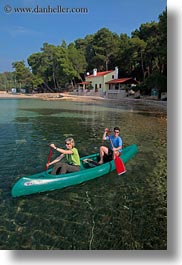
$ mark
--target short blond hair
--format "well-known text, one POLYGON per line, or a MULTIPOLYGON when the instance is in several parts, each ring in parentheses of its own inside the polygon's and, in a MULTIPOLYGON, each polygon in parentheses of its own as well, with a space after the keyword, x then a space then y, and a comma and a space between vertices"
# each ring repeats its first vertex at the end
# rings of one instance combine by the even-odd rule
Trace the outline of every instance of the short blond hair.
POLYGON ((71 143, 73 147, 75 146, 75 142, 73 138, 66 138, 65 143, 69 143, 67 142, 71 143))

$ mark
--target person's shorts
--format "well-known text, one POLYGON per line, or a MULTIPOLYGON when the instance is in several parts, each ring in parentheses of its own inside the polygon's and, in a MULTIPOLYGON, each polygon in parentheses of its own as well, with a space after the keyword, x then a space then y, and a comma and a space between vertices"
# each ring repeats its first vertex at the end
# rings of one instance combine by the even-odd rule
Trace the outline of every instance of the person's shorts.
POLYGON ((104 163, 114 160, 113 159, 113 151, 110 149, 108 149, 108 154, 104 154, 104 159, 103 157, 104 163))

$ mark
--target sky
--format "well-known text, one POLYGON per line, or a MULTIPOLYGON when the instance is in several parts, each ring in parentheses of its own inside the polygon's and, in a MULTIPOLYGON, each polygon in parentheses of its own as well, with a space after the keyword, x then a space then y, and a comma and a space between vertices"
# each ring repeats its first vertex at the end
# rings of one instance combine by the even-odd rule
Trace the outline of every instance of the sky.
POLYGON ((100 29, 104 27, 118 34, 125 33, 130 36, 132 31, 139 29, 141 24, 153 21, 158 22, 159 15, 164 11, 167 4, 167 0, 86 0, 4 0, 0 0, 0 35, 1 39, 0 44, 0 73, 7 71, 12 71, 12 62, 24 60, 27 64, 27 58, 33 53, 39 52, 45 42, 55 45, 60 45, 63 39, 68 44, 79 38, 83 38, 87 35, 96 33, 100 29), (44 11, 46 7, 49 12, 45 13, 44 11), (25 12, 19 12, 23 7, 25 12), (67 13, 68 8, 71 12, 67 13), (87 11, 81 11, 82 8, 87 11), (31 9, 32 12, 26 12, 31 9))

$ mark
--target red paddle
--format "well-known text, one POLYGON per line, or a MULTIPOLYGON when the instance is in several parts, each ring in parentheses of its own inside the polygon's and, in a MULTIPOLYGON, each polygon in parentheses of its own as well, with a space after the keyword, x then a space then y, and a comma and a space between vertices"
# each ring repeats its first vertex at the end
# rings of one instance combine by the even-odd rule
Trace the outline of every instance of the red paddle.
MULTIPOLYGON (((50 163, 50 162, 52 155, 52 148, 50 148, 48 159, 48 162, 46 163, 50 163)), ((46 170, 48 170, 48 166, 46 164, 46 170)))
MULTIPOLYGON (((118 175, 124 174, 126 171, 126 169, 124 164, 122 160, 119 156, 115 156, 114 161, 115 165, 118 175)), ((111 138, 110 139, 110 143, 111 141, 112 148, 114 148, 111 138)))
POLYGON ((116 156, 114 160, 116 169, 118 174, 119 175, 123 174, 127 171, 126 170, 125 166, 121 158, 117 156, 116 156))

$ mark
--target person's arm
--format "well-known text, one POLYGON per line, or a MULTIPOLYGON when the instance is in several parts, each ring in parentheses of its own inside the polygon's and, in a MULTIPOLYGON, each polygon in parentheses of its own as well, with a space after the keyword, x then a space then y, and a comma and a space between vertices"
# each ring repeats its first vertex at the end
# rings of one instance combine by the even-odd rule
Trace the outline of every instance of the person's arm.
POLYGON ((52 165, 60 161, 65 155, 66 154, 72 154, 73 153, 72 150, 65 150, 61 148, 57 148, 54 144, 51 144, 50 147, 54 149, 55 150, 56 150, 62 154, 56 158, 56 159, 51 162, 46 164, 48 168, 51 164, 52 165))
POLYGON ((108 140, 107 139, 108 128, 106 128, 103 135, 102 139, 104 140, 108 140))
POLYGON ((118 151, 123 148, 121 147, 123 146, 120 146, 116 148, 114 147, 113 146, 113 151, 118 151))
POLYGON ((65 155, 66 154, 73 154, 73 151, 71 150, 66 150, 61 148, 57 148, 54 144, 49 145, 55 150, 56 150, 61 153, 65 155))
POLYGON ((47 167, 49 167, 49 166, 54 164, 60 161, 64 156, 64 154, 61 154, 61 155, 51 162, 49 163, 47 163, 47 167))

